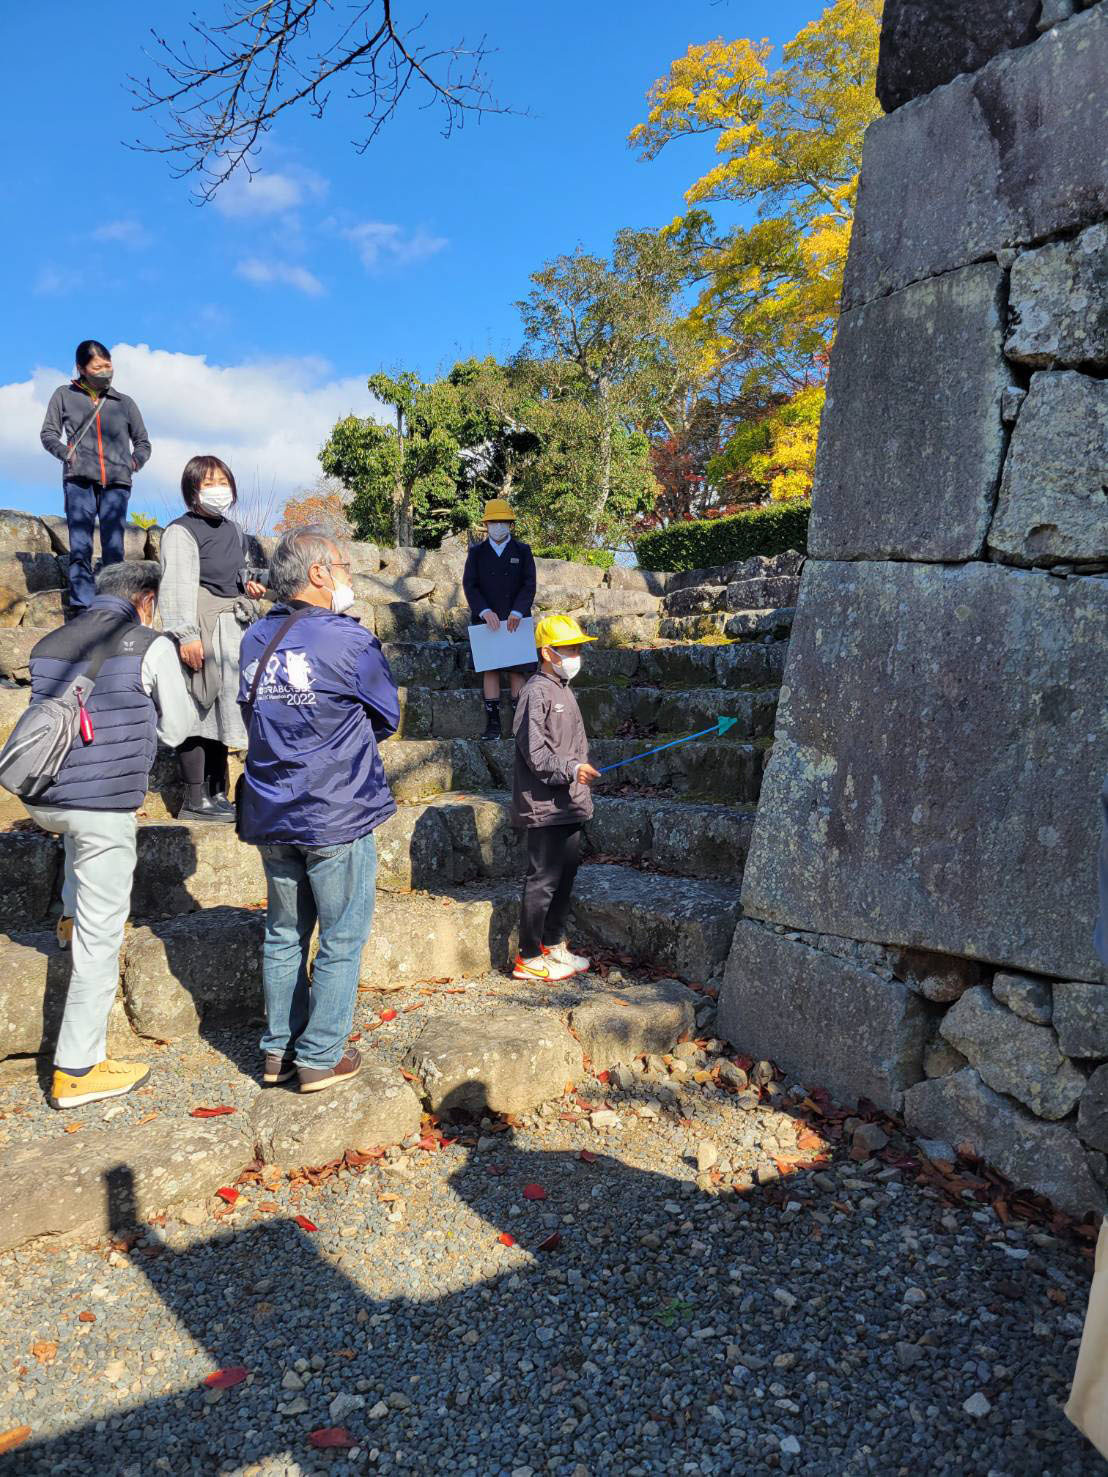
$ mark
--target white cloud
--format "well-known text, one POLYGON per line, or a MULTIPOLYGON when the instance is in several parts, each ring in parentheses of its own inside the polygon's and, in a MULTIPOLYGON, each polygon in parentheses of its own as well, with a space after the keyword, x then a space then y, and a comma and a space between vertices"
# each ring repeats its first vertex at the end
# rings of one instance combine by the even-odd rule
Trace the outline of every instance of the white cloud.
POLYGON ((136 249, 141 249, 149 245, 153 239, 152 235, 142 223, 132 218, 125 218, 106 223, 92 231, 92 238, 97 241, 115 243, 136 249))
POLYGON ((236 275, 245 280, 259 286, 282 285, 291 287, 310 296, 321 296, 325 290, 323 285, 315 275, 305 268, 280 262, 268 261, 256 257, 244 259, 235 267, 236 275))
POLYGON ((224 216, 233 219, 252 219, 290 212, 311 201, 321 199, 327 190, 327 180, 307 169, 294 168, 283 171, 260 171, 251 176, 240 169, 214 196, 214 206, 224 216))
MULTIPOLYGON (((380 414, 380 406, 369 396, 364 377, 335 377, 326 363, 292 359, 222 366, 209 363, 206 357, 123 343, 112 347, 116 386, 137 401, 154 445, 150 464, 136 477, 131 506, 174 517, 180 504, 179 481, 183 465, 194 453, 216 454, 228 462, 243 493, 258 485, 266 496, 272 486, 277 510, 288 496, 314 484, 320 473, 317 454, 336 420, 348 414, 380 414)), ((0 464, 4 469, 3 482, 38 511, 60 510, 60 466, 39 446, 39 430, 51 392, 68 377, 56 369, 40 368, 27 380, 0 385, 0 464)), ((0 503, 18 496, 0 491, 0 503)))
POLYGON ((355 245, 363 264, 367 270, 374 271, 383 266, 406 266, 421 262, 448 246, 448 238, 433 235, 422 226, 410 233, 398 224, 379 222, 366 222, 343 230, 341 234, 355 245))

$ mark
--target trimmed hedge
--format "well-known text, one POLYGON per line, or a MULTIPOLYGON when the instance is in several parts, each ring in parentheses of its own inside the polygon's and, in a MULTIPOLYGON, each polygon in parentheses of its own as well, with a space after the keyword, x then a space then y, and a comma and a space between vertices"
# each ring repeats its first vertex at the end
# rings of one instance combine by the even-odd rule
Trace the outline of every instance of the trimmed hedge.
POLYGON ((644 569, 682 572, 742 561, 755 555, 774 555, 792 549, 806 551, 810 504, 807 498, 774 503, 714 520, 692 520, 641 535, 634 543, 639 566, 644 569))
POLYGON ((614 565, 615 553, 609 549, 587 549, 567 544, 540 547, 532 544, 532 552, 537 557, 543 557, 589 565, 606 569, 614 565))

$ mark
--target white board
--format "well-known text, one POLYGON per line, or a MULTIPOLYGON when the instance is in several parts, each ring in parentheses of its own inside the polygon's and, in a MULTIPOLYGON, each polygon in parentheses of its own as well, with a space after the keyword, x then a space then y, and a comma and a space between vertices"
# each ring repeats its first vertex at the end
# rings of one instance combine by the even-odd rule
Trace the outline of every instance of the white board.
POLYGON ((534 664, 538 659, 535 643, 533 618, 522 618, 515 632, 508 632, 506 620, 501 620, 499 628, 495 633, 483 621, 468 628, 473 662, 475 671, 480 672, 534 664))

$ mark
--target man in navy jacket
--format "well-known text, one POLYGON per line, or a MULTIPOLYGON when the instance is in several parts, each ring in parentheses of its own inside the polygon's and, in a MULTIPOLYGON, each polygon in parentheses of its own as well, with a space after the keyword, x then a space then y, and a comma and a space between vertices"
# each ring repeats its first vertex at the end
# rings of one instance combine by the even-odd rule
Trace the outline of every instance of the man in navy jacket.
POLYGON ((373 921, 376 869, 375 828, 396 811, 377 745, 399 725, 398 693, 378 640, 345 613, 353 601, 349 563, 326 527, 312 524, 283 536, 270 563, 269 585, 277 603, 245 633, 242 643, 240 701, 249 738, 238 827, 243 840, 259 845, 269 890, 262 971, 267 1015, 263 1082, 274 1085, 298 1075, 301 1092, 319 1091, 351 1079, 361 1067, 361 1054, 347 1043, 353 1019, 362 953, 373 921), (309 948, 317 920, 320 942, 309 985, 309 948))
MULTIPOLYGON (((463 587, 474 625, 484 620, 494 632, 504 620, 509 631, 515 631, 521 619, 530 616, 536 591, 536 566, 530 547, 512 536, 511 529, 516 515, 504 499, 486 501, 483 519, 489 537, 469 548, 463 575, 463 587)), ((501 738, 499 710, 500 672, 493 669, 482 674, 486 723, 483 739, 501 738)), ((525 677, 533 669, 529 664, 526 669, 512 669, 508 674, 513 715, 525 677)))

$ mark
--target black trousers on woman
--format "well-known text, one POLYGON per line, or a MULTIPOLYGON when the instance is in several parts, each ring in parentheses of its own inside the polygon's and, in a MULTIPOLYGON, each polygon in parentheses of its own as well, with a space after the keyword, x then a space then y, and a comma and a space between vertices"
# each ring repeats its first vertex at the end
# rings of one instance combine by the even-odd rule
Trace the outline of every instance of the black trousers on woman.
POLYGON ((194 736, 187 739, 178 746, 177 752, 182 776, 187 786, 186 805, 199 806, 205 793, 213 797, 226 795, 228 786, 227 746, 218 741, 194 736))
POLYGON ((527 830, 528 863, 523 888, 519 941, 520 953, 524 959, 539 957, 542 945, 550 947, 564 940, 574 882, 580 862, 582 841, 582 827, 580 823, 531 828, 527 830))

